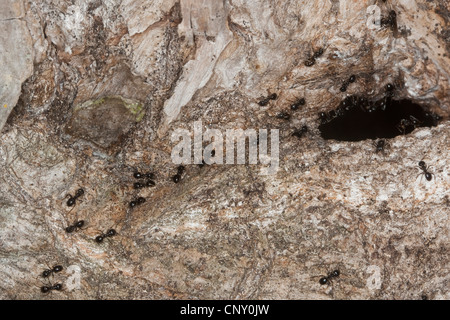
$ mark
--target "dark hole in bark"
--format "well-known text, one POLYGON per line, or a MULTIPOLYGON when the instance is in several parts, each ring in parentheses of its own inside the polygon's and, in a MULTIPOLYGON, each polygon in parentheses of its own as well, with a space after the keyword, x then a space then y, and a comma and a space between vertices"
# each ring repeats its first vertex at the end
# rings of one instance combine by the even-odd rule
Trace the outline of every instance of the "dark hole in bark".
POLYGON ((355 96, 351 96, 342 101, 337 109, 319 115, 321 122, 319 129, 323 139, 332 139, 340 141, 359 141, 367 139, 388 138, 393 138, 399 135, 408 134, 418 127, 429 127, 436 126, 441 117, 428 111, 423 107, 409 100, 393 100, 389 96, 377 101, 369 101, 361 97, 355 96))

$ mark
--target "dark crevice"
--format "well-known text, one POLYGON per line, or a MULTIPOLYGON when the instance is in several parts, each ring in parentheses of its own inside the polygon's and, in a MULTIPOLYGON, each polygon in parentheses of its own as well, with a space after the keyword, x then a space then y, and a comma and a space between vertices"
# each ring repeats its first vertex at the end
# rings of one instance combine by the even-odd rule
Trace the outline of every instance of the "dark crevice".
POLYGON ((427 111, 427 108, 417 104, 409 100, 393 100, 389 96, 377 101, 369 101, 364 98, 356 96, 351 96, 342 101, 338 108, 327 113, 323 113, 319 114, 321 122, 319 129, 323 139, 332 139, 340 141, 359 141, 367 139, 388 138, 393 138, 399 135, 408 134, 418 127, 429 127, 436 126, 441 119, 439 115, 427 111))

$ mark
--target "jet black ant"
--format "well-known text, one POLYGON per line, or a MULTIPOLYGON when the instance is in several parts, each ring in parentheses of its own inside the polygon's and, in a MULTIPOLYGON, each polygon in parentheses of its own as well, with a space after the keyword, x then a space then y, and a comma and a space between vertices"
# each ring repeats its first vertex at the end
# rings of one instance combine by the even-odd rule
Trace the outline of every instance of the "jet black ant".
POLYGON ((302 128, 293 132, 292 136, 294 136, 298 138, 301 138, 306 132, 307 134, 308 129, 306 125, 302 126, 302 128))
POLYGON ((59 291, 61 291, 63 287, 62 288, 62 284, 58 284, 60 283, 48 286, 43 286, 40 288, 42 293, 49 293, 49 292, 54 290, 59 291))
POLYGON ((299 107, 305 105, 306 102, 304 98, 300 98, 300 99, 293 103, 290 107, 290 109, 294 111, 299 109, 299 107))
POLYGON ((50 276, 51 274, 61 272, 63 269, 64 268, 60 265, 54 265, 53 268, 45 270, 42 273, 42 277, 46 278, 50 276))
POLYGON ((325 112, 320 112, 319 115, 319 119, 320 119, 322 124, 329 122, 330 119, 329 118, 327 113, 325 112))
MULTIPOLYGON (((201 168, 205 165, 206 165, 206 163, 204 159, 202 159, 202 163, 197 165, 201 168)), ((212 150, 210 154, 211 157, 214 157, 215 155, 215 150, 212 150)))
POLYGON ((151 180, 155 179, 155 177, 154 173, 145 173, 145 174, 138 172, 136 172, 133 174, 134 178, 139 179, 147 178, 148 179, 153 179, 151 180))
POLYGON ((323 54, 324 50, 323 48, 319 48, 315 53, 314 51, 313 58, 316 59, 318 58, 323 54))
POLYGON ((397 27, 397 13, 393 10, 391 10, 387 18, 382 18, 381 21, 381 26, 389 26, 391 30, 395 31, 397 27))
POLYGON ((279 119, 288 120, 290 119, 290 115, 288 113, 284 112, 279 112, 281 113, 278 113, 276 117, 279 119))
POLYGON ((427 167, 425 162, 424 161, 420 161, 418 165, 419 165, 419 167, 423 172, 419 174, 424 174, 427 181, 431 181, 432 179, 433 174, 428 171, 429 167, 427 167))
POLYGON ((107 238, 115 236, 117 233, 115 229, 110 229, 105 233, 100 234, 102 235, 98 235, 95 239, 96 242, 99 243, 103 242, 104 239, 107 238))
POLYGON ((267 97, 259 101, 258 104, 261 106, 266 106, 269 102, 271 100, 276 100, 278 96, 276 93, 273 93, 271 94, 267 97))
POLYGON ((309 59, 304 62, 305 66, 310 67, 314 65, 315 63, 315 59, 313 58, 311 58, 309 59))
POLYGON ((136 189, 141 189, 145 187, 148 187, 155 186, 155 182, 152 180, 147 180, 145 183, 137 182, 133 184, 133 188, 136 189))
POLYGON ((181 177, 185 170, 185 167, 181 165, 177 168, 177 174, 172 177, 172 180, 176 183, 178 183, 181 179, 181 177))
POLYGON ((335 278, 339 277, 340 273, 340 271, 338 270, 334 270, 327 276, 322 277, 319 281, 320 284, 323 285, 324 285, 332 281, 333 278, 335 278))
POLYGON ((138 205, 142 204, 146 201, 145 198, 141 197, 140 197, 135 200, 131 201, 129 204, 130 207, 133 208, 138 205))
POLYGON ((133 188, 135 189, 139 189, 144 188, 144 184, 140 183, 141 182, 137 182, 133 184, 133 188))
POLYGON ((351 75, 349 79, 345 81, 344 82, 340 89, 341 92, 345 92, 350 83, 354 83, 356 81, 356 77, 355 75, 351 75))
POLYGON ((385 148, 389 146, 389 143, 384 139, 379 139, 379 140, 375 142, 374 140, 373 145, 375 148, 375 153, 377 153, 382 152, 384 155, 385 149, 385 148))
POLYGON ((277 95, 276 93, 271 93, 273 94, 270 94, 267 98, 271 100, 276 100, 278 96, 277 95))
POLYGON ((439 123, 438 122, 442 120, 442 116, 439 115, 435 113, 426 112, 428 113, 425 113, 425 117, 431 119, 431 121, 434 127, 435 126, 439 123))
POLYGON ((65 228, 65 230, 67 233, 71 233, 75 231, 77 231, 83 227, 85 222, 84 220, 81 220, 77 221, 73 224, 65 228))
POLYGON ((69 198, 67 202, 67 206, 74 206, 76 203, 76 199, 83 195, 84 194, 84 190, 81 188, 77 190, 75 196, 73 196, 70 194, 67 195, 66 198, 69 197, 69 198))
POLYGON ((413 127, 413 129, 417 128, 422 122, 418 120, 418 119, 411 115, 410 114, 409 119, 401 119, 399 123, 396 127, 398 130, 404 134, 405 134, 407 129, 411 127, 413 127))
POLYGON ((265 98, 261 100, 257 103, 261 106, 265 106, 269 103, 270 99, 269 98, 265 98))
POLYGON ((318 50, 314 52, 312 56, 310 57, 304 62, 305 66, 309 67, 314 65, 315 64, 315 60, 321 56, 323 55, 324 49, 323 48, 319 48, 318 50))

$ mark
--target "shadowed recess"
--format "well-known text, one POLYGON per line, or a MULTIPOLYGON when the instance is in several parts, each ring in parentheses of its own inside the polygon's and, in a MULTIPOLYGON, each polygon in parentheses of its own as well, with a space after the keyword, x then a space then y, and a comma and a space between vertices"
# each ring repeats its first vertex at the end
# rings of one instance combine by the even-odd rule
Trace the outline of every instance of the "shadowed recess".
POLYGON ((393 138, 399 135, 408 134, 418 127, 429 127, 436 126, 441 117, 439 115, 429 112, 423 107, 409 100, 394 100, 388 97, 372 102, 364 98, 356 96, 351 96, 342 101, 338 108, 327 113, 323 112, 318 115, 321 121, 319 128, 323 139, 332 139, 340 141, 359 141, 367 139, 388 138, 393 138))

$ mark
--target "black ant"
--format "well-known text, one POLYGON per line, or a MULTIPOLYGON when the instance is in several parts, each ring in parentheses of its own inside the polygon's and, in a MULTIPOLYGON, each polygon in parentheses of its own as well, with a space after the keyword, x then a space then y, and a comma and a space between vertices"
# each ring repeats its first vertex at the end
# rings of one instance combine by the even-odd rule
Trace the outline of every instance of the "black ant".
POLYGON ((145 183, 137 182, 133 184, 133 188, 136 189, 141 189, 145 187, 148 187, 155 186, 155 182, 152 180, 147 180, 145 183))
POLYGON ((61 272, 63 269, 64 268, 60 265, 54 265, 53 268, 45 270, 42 273, 42 277, 46 278, 50 276, 51 274, 61 272))
POLYGON ((178 183, 181 179, 181 177, 185 170, 185 167, 181 165, 177 168, 177 174, 172 177, 172 180, 176 183, 178 183))
POLYGON ((384 26, 389 26, 394 32, 397 28, 397 13, 393 10, 391 10, 387 18, 382 18, 381 21, 381 25, 384 26))
POLYGON ((278 113, 276 117, 279 119, 288 120, 290 119, 290 115, 288 113, 284 112, 279 112, 281 113, 278 113))
POLYGON ((265 98, 261 100, 257 103, 261 106, 265 106, 269 103, 270 99, 269 98, 265 98))
POLYGON ((261 106, 266 106, 269 102, 271 100, 276 100, 278 96, 277 95, 276 93, 273 93, 271 94, 267 97, 259 101, 258 104, 261 106))
POLYGON ((42 293, 44 293, 44 294, 54 290, 59 291, 63 290, 62 289, 62 284, 58 284, 60 283, 48 286, 43 286, 40 288, 42 293))
POLYGON ((271 93, 273 94, 270 94, 267 98, 271 100, 276 100, 278 96, 277 95, 276 93, 271 93))
POLYGON ((147 182, 146 180, 145 186, 148 187, 155 186, 155 182, 152 180, 148 180, 147 182))
POLYGON ((106 238, 107 238, 115 236, 117 233, 115 229, 110 229, 105 233, 103 233, 95 238, 95 241, 98 243, 104 242, 102 241, 106 238))
MULTIPOLYGON (((202 159, 202 163, 198 165, 201 169, 205 164, 206 166, 206 163, 204 159, 202 159)), ((214 157, 215 155, 215 150, 212 150, 210 154, 211 157, 214 157)))
POLYGON ((418 119, 411 115, 410 114, 409 119, 401 119, 399 123, 396 127, 398 130, 404 134, 406 133, 406 131, 409 127, 413 127, 413 129, 417 128, 422 122, 418 120, 418 119))
POLYGON ((142 204, 146 201, 145 198, 141 197, 140 197, 135 200, 131 201, 129 204, 130 207, 133 208, 138 205, 142 204))
POLYGON ((394 90, 395 88, 393 84, 389 83, 387 85, 386 83, 385 90, 388 92, 390 92, 394 90))
POLYGON ((425 117, 431 119, 431 120, 433 124, 433 126, 435 126, 439 123, 438 122, 442 120, 442 116, 438 115, 439 114, 431 113, 427 112, 426 114, 425 112, 425 117))
POLYGON ((332 110, 328 112, 321 112, 318 114, 321 121, 321 124, 325 124, 325 123, 329 122, 338 116, 342 116, 344 113, 344 109, 339 107, 337 111, 333 110, 332 110))
POLYGON ((315 59, 313 58, 311 58, 309 59, 304 62, 305 66, 310 67, 314 65, 315 63, 315 59))
POLYGON ((291 135, 296 137, 298 138, 301 138, 306 132, 307 134, 308 129, 306 125, 304 125, 300 130, 297 130, 291 135))
POLYGON ((427 181, 431 181, 432 179, 433 174, 428 171, 429 167, 427 167, 425 162, 424 161, 420 161, 418 165, 419 165, 419 167, 423 172, 419 174, 424 174, 427 181))
POLYGON ((313 55, 304 62, 305 66, 307 66, 309 67, 315 64, 315 60, 320 57, 324 53, 324 49, 323 48, 319 48, 318 50, 313 53, 313 55))
POLYGON ((341 92, 345 92, 350 83, 354 83, 356 81, 356 77, 355 75, 351 75, 349 79, 345 81, 344 82, 340 89, 341 92))
POLYGON ((387 140, 381 139, 379 139, 379 140, 375 142, 374 140, 373 144, 375 148, 375 153, 382 152, 384 155, 385 149, 388 145, 389 147, 389 143, 385 141, 387 140))
POLYGON ((300 99, 293 103, 290 107, 290 109, 294 111, 299 109, 299 107, 305 105, 306 102, 304 98, 300 98, 300 99))
POLYGON ((327 113, 325 112, 320 112, 319 115, 319 119, 320 119, 322 124, 329 122, 330 119, 329 118, 327 113))
POLYGON ((75 196, 73 196, 70 194, 67 195, 66 198, 69 197, 69 198, 67 202, 67 206, 74 206, 76 203, 76 199, 83 195, 84 194, 84 190, 81 188, 77 190, 75 196))
POLYGON ((313 58, 316 59, 318 58, 323 54, 324 50, 323 48, 319 48, 315 53, 314 51, 313 58))
POLYGON ((386 84, 385 88, 386 96, 388 97, 392 97, 394 94, 395 86, 393 84, 389 83, 387 84, 386 84))
POLYGON ((155 177, 154 173, 147 173, 143 174, 139 172, 136 172, 133 174, 134 178, 139 179, 147 178, 149 179, 153 179, 151 180, 155 179, 155 177))
POLYGON ((139 189, 144 188, 144 184, 140 183, 141 182, 137 182, 133 184, 133 188, 135 189, 139 189))
POLYGON ((334 270, 327 276, 322 277, 319 281, 320 284, 323 285, 328 284, 326 283, 331 282, 332 279, 335 278, 339 277, 340 273, 340 271, 338 270, 334 270))
POLYGON ((65 228, 65 230, 67 233, 71 233, 75 231, 77 231, 83 227, 85 222, 84 220, 81 220, 77 221, 73 224, 65 228))

